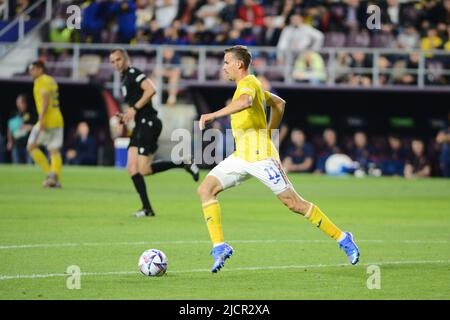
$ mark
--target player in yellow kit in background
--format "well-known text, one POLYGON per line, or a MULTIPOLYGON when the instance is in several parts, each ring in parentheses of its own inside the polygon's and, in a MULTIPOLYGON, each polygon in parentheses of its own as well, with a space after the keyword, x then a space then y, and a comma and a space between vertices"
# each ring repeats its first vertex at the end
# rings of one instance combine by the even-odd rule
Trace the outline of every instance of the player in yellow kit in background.
POLYGON ((38 60, 30 64, 28 69, 30 74, 34 80, 33 92, 38 116, 38 121, 34 126, 30 134, 27 146, 27 149, 35 163, 41 167, 46 174, 46 178, 42 185, 47 188, 61 188, 61 182, 60 184, 62 165, 61 149, 63 142, 63 133, 64 123, 60 108, 58 85, 54 79, 45 73, 45 67, 44 63, 38 60), (40 150, 40 146, 45 146, 50 154, 50 164, 45 154, 40 150))
POLYGON ((213 245, 212 253, 214 261, 211 271, 215 273, 223 267, 225 262, 233 253, 233 248, 228 244, 224 240, 221 222, 221 210, 216 196, 219 192, 239 184, 252 176, 256 178, 272 190, 275 195, 292 211, 306 217, 310 222, 339 243, 339 247, 345 251, 351 264, 356 264, 359 260, 359 251, 354 241, 351 233, 341 231, 316 205, 305 200, 297 193, 287 177, 280 163, 278 153, 270 138, 270 131, 278 128, 284 112, 285 101, 272 93, 263 91, 261 84, 254 76, 249 74, 248 69, 251 62, 251 54, 245 46, 235 46, 225 50, 223 70, 228 79, 235 82, 237 87, 231 103, 216 112, 202 115, 199 122, 200 130, 204 129, 206 124, 211 122, 218 118, 231 115, 231 123, 233 135, 235 139, 235 152, 213 168, 198 188, 198 192, 202 204, 204 216, 213 245), (269 124, 266 120, 265 104, 271 108, 269 124))

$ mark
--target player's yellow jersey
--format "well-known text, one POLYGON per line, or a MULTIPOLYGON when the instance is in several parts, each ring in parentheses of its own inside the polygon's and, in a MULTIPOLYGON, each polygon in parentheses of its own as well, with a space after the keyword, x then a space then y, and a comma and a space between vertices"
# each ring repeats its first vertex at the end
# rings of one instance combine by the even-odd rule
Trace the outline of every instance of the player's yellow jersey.
POLYGON ((250 162, 260 161, 269 158, 279 158, 278 153, 270 138, 270 133, 267 128, 267 122, 265 108, 265 100, 269 97, 269 93, 263 91, 260 81, 253 75, 248 75, 239 81, 232 100, 238 99, 241 95, 246 94, 253 98, 252 106, 241 111, 231 115, 231 125, 236 147, 234 155, 237 157, 250 162))
POLYGON ((48 95, 49 101, 48 107, 43 119, 45 129, 46 128, 59 128, 64 126, 62 114, 60 110, 58 85, 52 76, 44 74, 35 79, 34 83, 33 92, 38 115, 41 115, 43 110, 43 99, 42 95, 44 92, 48 95))

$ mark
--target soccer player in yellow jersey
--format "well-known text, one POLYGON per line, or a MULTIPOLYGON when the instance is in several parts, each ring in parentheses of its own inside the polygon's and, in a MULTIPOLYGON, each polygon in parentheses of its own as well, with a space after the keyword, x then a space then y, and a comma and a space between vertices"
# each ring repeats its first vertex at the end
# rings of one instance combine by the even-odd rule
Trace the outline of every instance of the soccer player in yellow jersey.
POLYGON ((226 189, 237 185, 251 176, 256 178, 272 190, 275 195, 292 211, 306 217, 310 222, 339 243, 340 248, 344 250, 351 264, 356 264, 359 260, 359 251, 354 241, 351 233, 342 231, 314 204, 305 200, 297 193, 287 177, 280 163, 278 153, 270 138, 270 131, 278 128, 284 112, 285 100, 269 92, 264 92, 259 81, 255 76, 249 74, 248 69, 251 62, 251 54, 245 46, 235 46, 225 50, 223 70, 229 80, 234 81, 237 87, 231 103, 216 112, 202 115, 199 122, 200 130, 204 129, 206 124, 211 122, 218 118, 231 115, 231 123, 233 135, 235 139, 235 152, 213 168, 198 188, 198 192, 202 204, 204 216, 213 245, 212 253, 214 261, 211 271, 215 273, 223 267, 225 262, 233 253, 233 248, 224 241, 221 222, 221 211, 217 198, 217 194, 226 189), (271 108, 269 123, 267 125, 264 103, 271 108))
POLYGON ((42 185, 47 188, 61 188, 60 180, 62 167, 62 159, 60 150, 63 143, 63 131, 64 121, 60 110, 58 86, 54 78, 45 73, 45 66, 43 62, 39 61, 35 61, 29 65, 29 72, 34 80, 33 92, 38 116, 38 121, 34 126, 29 137, 27 148, 34 162, 43 169, 47 177, 42 185), (38 146, 45 146, 50 154, 50 164, 45 155, 38 146))

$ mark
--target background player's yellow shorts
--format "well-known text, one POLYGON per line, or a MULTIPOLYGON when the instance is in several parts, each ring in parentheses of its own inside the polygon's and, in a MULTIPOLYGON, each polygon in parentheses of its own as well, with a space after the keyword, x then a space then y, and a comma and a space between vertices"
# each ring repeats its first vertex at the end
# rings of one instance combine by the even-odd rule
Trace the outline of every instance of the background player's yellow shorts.
POLYGON ((35 125, 32 129, 28 141, 28 145, 34 144, 46 146, 45 147, 50 150, 59 149, 63 146, 63 128, 52 128, 46 129, 40 133, 39 130, 39 125, 35 125))
POLYGON ((269 158, 264 160, 253 162, 248 162, 233 155, 230 155, 210 171, 208 175, 216 177, 220 182, 224 190, 225 189, 239 185, 243 181, 248 179, 252 176, 256 178, 269 188, 276 196, 291 187, 291 184, 287 177, 284 170, 281 165, 279 159, 269 158))

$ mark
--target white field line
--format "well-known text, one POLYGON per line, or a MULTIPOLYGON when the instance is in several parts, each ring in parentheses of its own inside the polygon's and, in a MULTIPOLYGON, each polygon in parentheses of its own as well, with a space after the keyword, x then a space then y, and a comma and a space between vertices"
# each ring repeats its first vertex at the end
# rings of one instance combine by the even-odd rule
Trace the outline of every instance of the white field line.
MULTIPOLYGON (((35 248, 58 248, 69 247, 110 246, 157 245, 176 245, 183 244, 187 245, 194 244, 210 244, 210 240, 181 240, 177 241, 151 241, 129 242, 97 242, 75 243, 70 243, 26 244, 8 244, 0 245, 0 250, 22 249, 35 248)), ((450 242, 446 240, 378 240, 374 239, 360 240, 356 239, 356 243, 392 243, 415 244, 445 244, 450 242)), ((276 243, 332 243, 332 240, 307 240, 293 239, 291 240, 229 240, 228 243, 276 243)))
MULTIPOLYGON (((241 267, 224 269, 220 272, 250 271, 271 270, 296 269, 315 268, 338 267, 353 267, 347 263, 342 263, 340 264, 326 264, 304 265, 266 266, 262 267, 241 267)), ((411 260, 409 261, 385 261, 365 263, 357 266, 382 265, 396 265, 419 264, 450 264, 450 260, 411 260)), ((54 273, 50 274, 10 275, 0 275, 0 281, 22 279, 33 279, 57 277, 66 277, 70 274, 62 273, 54 273)), ((98 272, 82 272, 79 276, 104 276, 127 275, 135 274, 136 275, 140 275, 139 271, 98 272)), ((189 273, 210 273, 210 269, 191 269, 189 270, 170 270, 167 272, 176 274, 189 273)))

